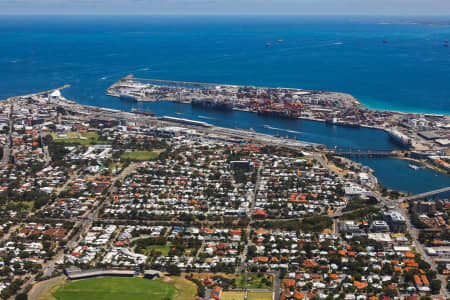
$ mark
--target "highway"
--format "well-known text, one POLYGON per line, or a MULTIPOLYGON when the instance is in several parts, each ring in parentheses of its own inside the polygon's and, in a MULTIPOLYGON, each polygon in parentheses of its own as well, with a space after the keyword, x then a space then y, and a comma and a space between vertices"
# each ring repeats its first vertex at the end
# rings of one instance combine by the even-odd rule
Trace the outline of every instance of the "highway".
POLYGON ((261 170, 262 166, 259 166, 258 170, 257 171, 257 178, 256 180, 254 189, 251 194, 251 205, 249 215, 250 221, 246 229, 246 239, 244 249, 240 257, 241 262, 238 273, 239 272, 240 273, 244 272, 246 263, 246 259, 248 251, 248 247, 251 240, 250 233, 251 227, 250 225, 253 218, 253 214, 255 209, 256 201, 257 196, 261 178, 261 170))
POLYGON ((14 124, 13 123, 12 114, 14 109, 14 105, 12 104, 10 104, 8 115, 9 125, 9 133, 7 139, 7 141, 4 147, 3 151, 2 166, 6 165, 9 161, 11 148, 11 137, 13 129, 14 124))

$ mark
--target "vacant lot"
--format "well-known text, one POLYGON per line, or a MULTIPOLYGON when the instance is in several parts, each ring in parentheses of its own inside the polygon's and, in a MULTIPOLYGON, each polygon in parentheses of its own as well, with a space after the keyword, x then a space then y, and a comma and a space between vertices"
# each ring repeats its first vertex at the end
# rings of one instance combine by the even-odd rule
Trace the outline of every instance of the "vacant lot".
POLYGON ((102 277, 104 278, 95 278, 76 281, 68 283, 56 290, 54 296, 59 300, 89 300, 93 299, 100 300, 136 300, 140 299, 159 300, 166 298, 172 299, 179 293, 175 287, 174 284, 157 280, 151 280, 140 278, 102 277))

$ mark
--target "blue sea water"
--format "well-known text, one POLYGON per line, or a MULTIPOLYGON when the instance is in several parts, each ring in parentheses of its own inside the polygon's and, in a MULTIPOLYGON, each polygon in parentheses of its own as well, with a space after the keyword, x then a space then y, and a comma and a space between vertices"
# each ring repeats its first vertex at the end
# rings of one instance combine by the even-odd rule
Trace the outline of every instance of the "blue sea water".
POLYGON ((0 99, 23 92, 39 91, 68 83, 73 87, 65 93, 81 103, 122 108, 127 106, 102 96, 105 88, 118 79, 131 73, 138 76, 167 79, 252 85, 341 91, 351 93, 369 107, 394 110, 450 113, 450 48, 442 46, 450 37, 450 19, 432 19, 429 24, 403 24, 401 18, 387 25, 384 18, 354 17, 261 17, 137 16, 91 16, 87 17, 29 16, 0 16, 0 99), (265 46, 269 41, 273 47, 265 46))
MULTIPOLYGON (((162 16, 55 16, 0 16, 0 99, 49 89, 68 84, 72 86, 62 94, 80 103, 129 111, 134 106, 152 110, 159 115, 170 115, 205 121, 217 125, 235 128, 253 128, 259 132, 282 135, 327 145, 365 148, 396 149, 384 132, 370 129, 352 129, 326 126, 322 123, 300 120, 284 120, 240 112, 225 113, 193 108, 188 105, 169 103, 133 103, 106 96, 104 91, 113 83, 130 73, 140 77, 218 83, 340 91, 353 94, 361 102, 371 108, 421 112, 450 113, 450 48, 442 46, 450 37, 450 18, 433 19, 421 24, 405 24, 403 19, 391 18, 388 25, 385 18, 351 17, 236 17, 162 16), (272 47, 266 47, 266 43, 273 43, 272 47), (269 124, 273 130, 263 127, 269 124)), ((425 191, 436 184, 440 186, 450 186, 450 177, 429 173, 423 174, 430 185, 404 184, 401 176, 394 181, 390 176, 405 163, 371 163, 382 183, 390 187, 416 192, 425 191)))

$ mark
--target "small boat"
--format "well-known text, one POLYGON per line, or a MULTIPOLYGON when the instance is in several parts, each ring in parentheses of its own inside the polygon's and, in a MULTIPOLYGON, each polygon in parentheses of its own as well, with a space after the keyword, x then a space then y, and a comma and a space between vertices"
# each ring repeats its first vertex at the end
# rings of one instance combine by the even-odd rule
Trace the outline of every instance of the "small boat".
POLYGON ((267 129, 270 129, 272 127, 268 125, 264 125, 263 127, 267 129))
POLYGON ((387 40, 383 40, 382 43, 385 44, 389 42, 387 40))
POLYGON ((280 39, 276 41, 279 43, 282 43, 283 41, 284 40, 280 39))
POLYGON ((272 43, 266 43, 266 45, 265 43, 266 47, 271 47, 272 45, 272 43))
POLYGON ((418 170, 420 167, 416 165, 412 164, 409 164, 408 167, 414 170, 418 170))

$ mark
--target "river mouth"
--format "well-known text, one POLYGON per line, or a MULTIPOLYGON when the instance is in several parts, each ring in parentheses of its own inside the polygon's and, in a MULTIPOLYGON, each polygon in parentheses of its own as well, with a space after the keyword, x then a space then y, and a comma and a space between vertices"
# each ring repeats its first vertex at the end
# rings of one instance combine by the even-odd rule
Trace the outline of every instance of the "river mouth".
MULTIPOLYGON (((189 104, 184 104, 172 102, 149 102, 136 103, 124 102, 126 106, 153 111, 158 116, 164 115, 195 120, 209 123, 213 125, 230 128, 253 129, 255 132, 281 136, 325 145, 330 148, 338 147, 343 148, 398 150, 402 147, 393 142, 385 131, 371 128, 353 128, 337 126, 328 126, 325 122, 297 119, 286 119, 269 116, 263 116, 253 113, 238 111, 222 111, 193 107, 189 104)), ((374 174, 382 185, 392 189, 414 194, 421 193, 450 186, 450 176, 428 168, 414 170, 408 167, 410 162, 406 160, 394 158, 353 158, 353 160, 368 166, 374 170, 374 174)), ((116 101, 122 101, 112 98, 116 101)))

